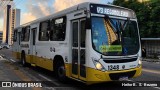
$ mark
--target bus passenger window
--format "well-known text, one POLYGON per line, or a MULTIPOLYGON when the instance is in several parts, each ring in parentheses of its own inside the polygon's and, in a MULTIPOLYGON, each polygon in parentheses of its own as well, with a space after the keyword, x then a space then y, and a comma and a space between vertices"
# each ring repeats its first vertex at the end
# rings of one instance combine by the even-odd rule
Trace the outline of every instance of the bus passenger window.
POLYGON ((72 36, 73 42, 72 43, 73 47, 78 47, 78 36, 77 38, 78 34, 78 22, 73 22, 73 26, 72 24, 73 28, 72 26, 73 34, 73 38, 72 36))
POLYGON ((25 41, 29 41, 30 31, 30 27, 26 27, 25 34, 25 38, 24 39, 25 41))
POLYGON ((16 42, 17 40, 17 30, 14 30, 14 34, 13 41, 16 42))
POLYGON ((29 26, 22 28, 21 41, 29 41, 30 31, 30 26, 29 26))
POLYGON ((50 38, 51 41, 64 41, 65 39, 66 25, 66 17, 60 17, 62 18, 52 19, 51 21, 51 25, 50 38))
POLYGON ((81 47, 85 47, 85 41, 86 35, 85 24, 85 20, 81 21, 81 47))
POLYGON ((48 41, 49 39, 49 33, 50 21, 48 20, 40 23, 39 36, 39 41, 48 41))

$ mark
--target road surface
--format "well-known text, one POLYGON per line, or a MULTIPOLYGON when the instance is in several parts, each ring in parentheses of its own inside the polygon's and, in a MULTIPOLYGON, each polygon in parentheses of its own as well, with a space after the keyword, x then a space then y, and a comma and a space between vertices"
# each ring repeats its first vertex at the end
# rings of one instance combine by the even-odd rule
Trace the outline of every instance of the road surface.
POLYGON ((1 86, 0 90, 40 90, 85 90, 83 89, 92 90, 107 90, 105 89, 114 90, 118 90, 116 89, 125 90, 160 90, 160 85, 158 86, 153 86, 156 84, 160 84, 160 64, 156 63, 143 61, 143 67, 142 74, 140 77, 127 80, 129 83, 130 84, 135 84, 139 86, 133 87, 129 87, 125 86, 125 84, 127 84, 127 82, 124 83, 120 82, 109 82, 103 83, 87 86, 84 84, 80 82, 72 80, 68 80, 68 82, 66 83, 62 83, 57 80, 53 72, 40 68, 28 66, 29 67, 22 67, 22 65, 18 61, 13 58, 12 53, 10 49, 4 49, 0 50, 0 55, 4 57, 0 57, 0 81, 37 81, 35 82, 41 81, 45 81, 42 88, 2 88, 1 86), (139 87, 140 84, 145 85, 143 84, 151 85, 147 83, 151 83, 153 84, 152 86, 144 87, 139 87), (122 87, 117 87, 117 85, 121 85, 123 84, 124 86, 122 87), (47 83, 48 82, 50 83, 47 83))

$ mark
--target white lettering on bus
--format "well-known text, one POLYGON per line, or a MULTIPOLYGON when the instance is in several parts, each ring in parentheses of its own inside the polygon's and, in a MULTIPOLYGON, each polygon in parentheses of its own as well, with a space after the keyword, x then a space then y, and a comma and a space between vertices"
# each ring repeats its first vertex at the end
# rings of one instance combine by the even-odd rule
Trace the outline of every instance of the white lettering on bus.
POLYGON ((128 12, 124 11, 117 10, 115 9, 111 9, 107 8, 97 7, 97 13, 111 15, 119 16, 128 17, 129 16, 128 12))

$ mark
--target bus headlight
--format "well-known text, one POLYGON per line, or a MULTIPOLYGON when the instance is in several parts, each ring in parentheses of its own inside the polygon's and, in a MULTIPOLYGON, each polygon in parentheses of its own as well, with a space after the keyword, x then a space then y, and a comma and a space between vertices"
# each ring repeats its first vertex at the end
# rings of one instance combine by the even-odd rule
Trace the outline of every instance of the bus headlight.
POLYGON ((137 63, 141 65, 142 64, 142 60, 138 60, 140 61, 137 63))
POLYGON ((142 58, 140 57, 138 61, 138 66, 136 67, 140 67, 142 64, 142 58))
POLYGON ((93 62, 96 68, 97 69, 102 71, 106 71, 103 65, 97 60, 93 59, 93 62))
POLYGON ((103 67, 99 62, 95 62, 97 63, 95 65, 97 69, 101 70, 103 67))

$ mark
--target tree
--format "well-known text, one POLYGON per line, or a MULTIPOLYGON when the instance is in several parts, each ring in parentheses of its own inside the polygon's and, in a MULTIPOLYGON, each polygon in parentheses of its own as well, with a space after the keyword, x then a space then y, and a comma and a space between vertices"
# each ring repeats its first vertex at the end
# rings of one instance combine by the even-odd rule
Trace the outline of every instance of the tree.
POLYGON ((135 11, 136 13, 139 25, 140 33, 141 37, 152 37, 157 38, 155 37, 160 37, 160 11, 159 13, 160 9, 160 0, 152 0, 148 2, 143 2, 141 3, 136 0, 114 0, 113 3, 115 5, 121 6, 124 7, 129 8, 135 11))

